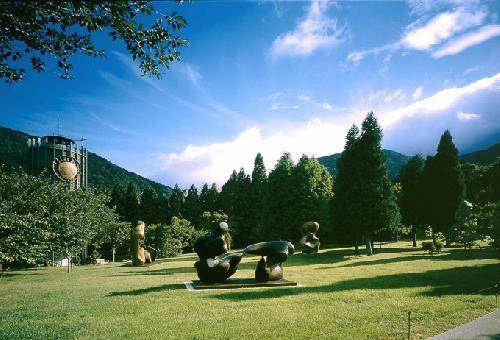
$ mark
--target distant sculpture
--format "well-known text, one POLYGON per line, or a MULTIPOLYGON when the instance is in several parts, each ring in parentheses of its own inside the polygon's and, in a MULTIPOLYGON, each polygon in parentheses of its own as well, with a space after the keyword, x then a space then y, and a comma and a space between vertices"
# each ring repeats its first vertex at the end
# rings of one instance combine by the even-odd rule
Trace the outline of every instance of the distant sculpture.
POLYGON ((258 263, 255 273, 255 279, 259 282, 263 282, 279 280, 283 278, 283 273, 282 262, 287 261, 288 254, 292 255, 294 252, 294 247, 292 243, 285 241, 272 241, 270 242, 263 242, 251 245, 244 249, 244 253, 258 255, 262 256, 258 263))
POLYGON ((237 266, 241 260, 243 253, 226 254, 229 248, 226 236, 229 229, 227 222, 222 222, 215 227, 213 231, 198 238, 195 242, 194 249, 199 257, 199 261, 194 264, 199 278, 203 283, 210 283, 223 282, 236 272, 237 266))
POLYGON ((302 253, 317 253, 320 247, 320 243, 319 239, 316 235, 316 233, 319 229, 319 222, 307 222, 303 224, 302 228, 304 235, 299 242, 303 246, 302 253))
POLYGON ((132 258, 132 262, 134 266, 138 266, 151 263, 153 262, 150 252, 149 252, 139 245, 144 238, 145 223, 141 221, 138 221, 136 227, 132 229, 131 238, 132 258))

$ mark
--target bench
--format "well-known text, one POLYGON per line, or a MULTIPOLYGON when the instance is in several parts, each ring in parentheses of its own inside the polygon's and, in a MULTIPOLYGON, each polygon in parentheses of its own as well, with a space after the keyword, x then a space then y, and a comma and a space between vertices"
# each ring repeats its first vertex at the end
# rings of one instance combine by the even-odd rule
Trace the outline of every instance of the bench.
POLYGON ((96 259, 96 263, 97 265, 101 265, 109 263, 109 262, 104 259, 96 259))
POLYGON ((391 242, 374 242, 373 245, 376 246, 378 245, 379 247, 380 250, 382 246, 382 245, 386 245, 390 243, 391 242))

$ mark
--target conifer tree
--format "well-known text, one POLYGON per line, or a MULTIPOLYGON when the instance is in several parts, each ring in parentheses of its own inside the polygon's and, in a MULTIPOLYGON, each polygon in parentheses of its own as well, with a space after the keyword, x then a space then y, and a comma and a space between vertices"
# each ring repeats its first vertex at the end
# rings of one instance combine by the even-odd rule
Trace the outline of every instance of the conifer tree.
POLYGON ((131 223, 132 226, 136 226, 135 225, 139 219, 140 215, 139 208, 139 190, 136 184, 130 181, 126 192, 124 204, 124 212, 126 221, 131 223))
POLYGON ((188 220, 194 225, 199 225, 201 213, 201 208, 200 201, 197 188, 192 184, 188 191, 185 199, 184 206, 184 217, 188 220))
POLYGON ((262 227, 262 231, 259 233, 260 241, 275 239, 276 240, 292 240, 287 233, 289 226, 293 224, 292 210, 293 210, 294 199, 292 195, 292 184, 291 177, 294 165, 289 153, 284 153, 278 161, 275 167, 269 174, 267 188, 264 203, 264 215, 262 227))
POLYGON ((141 220, 145 222, 147 225, 161 222, 161 218, 159 210, 159 201, 158 196, 155 190, 151 187, 147 187, 143 192, 141 196, 140 211, 140 216, 141 220))
POLYGON ((110 203, 109 201, 108 205, 110 208, 114 208, 116 214, 118 214, 121 218, 125 218, 125 208, 124 210, 126 192, 124 188, 121 184, 117 183, 112 189, 110 203))
POLYGON ((413 247, 417 247, 416 240, 417 229, 422 228, 422 216, 424 212, 423 210, 420 183, 421 185, 421 176, 424 166, 424 161, 420 155, 417 155, 410 158, 406 164, 402 168, 399 176, 399 180, 401 184, 401 195, 399 204, 403 225, 412 226, 413 240, 413 247))
POLYGON ((184 212, 183 213, 184 201, 185 197, 184 196, 184 191, 179 188, 177 184, 176 183, 169 198, 169 214, 170 212, 169 220, 173 217, 182 217, 184 212))
POLYGON ((199 197, 201 209, 202 212, 214 212, 218 210, 218 204, 217 206, 218 196, 219 194, 215 183, 212 183, 211 187, 209 188, 207 183, 206 182, 203 186, 199 197))
POLYGON ((264 204, 265 192, 267 181, 267 174, 262 155, 258 153, 255 158, 254 165, 251 178, 251 198, 250 196, 251 214, 249 224, 250 224, 253 232, 250 236, 250 240, 253 241, 257 240, 259 237, 257 235, 262 228, 264 204))
POLYGON ((333 193, 333 180, 327 169, 316 159, 303 155, 295 167, 292 172, 292 193, 294 200, 292 214, 294 223, 290 225, 287 233, 293 241, 298 241, 302 234, 300 227, 307 221, 317 221, 321 226, 321 232, 324 233, 330 229, 330 205, 333 193))
POLYGON ((346 237, 349 242, 354 242, 356 254, 358 251, 358 245, 361 239, 359 228, 356 228, 357 222, 357 213, 361 208, 358 198, 359 194, 357 191, 359 187, 359 169, 355 168, 360 165, 356 160, 356 148, 360 132, 358 127, 353 124, 347 133, 345 147, 337 163, 338 174, 335 182, 332 212, 333 224, 335 227, 337 236, 346 237))
POLYGON ((356 211, 357 219, 356 225, 364 237, 367 249, 367 254, 372 255, 373 251, 372 247, 373 235, 378 231, 385 229, 394 229, 399 222, 400 217, 398 208, 392 186, 387 173, 386 158, 381 147, 382 131, 374 114, 370 111, 362 124, 361 133, 355 149, 357 154, 356 159, 359 165, 355 167, 359 170, 358 182, 353 184, 357 186, 358 201, 362 208, 356 211))
POLYGON ((422 175, 423 199, 425 203, 425 222, 432 226, 433 235, 436 232, 441 232, 447 236, 447 246, 451 241, 449 235, 452 227, 456 221, 456 215, 460 205, 463 201, 465 196, 464 180, 458 158, 458 150, 453 143, 451 133, 447 129, 441 137, 435 157, 427 157, 422 175))

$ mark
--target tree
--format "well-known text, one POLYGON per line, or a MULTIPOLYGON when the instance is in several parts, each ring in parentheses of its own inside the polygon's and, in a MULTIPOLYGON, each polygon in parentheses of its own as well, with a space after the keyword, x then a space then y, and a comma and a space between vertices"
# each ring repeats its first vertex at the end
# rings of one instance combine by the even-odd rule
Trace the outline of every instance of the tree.
POLYGON ((427 157, 422 175, 423 200, 425 203, 425 222, 432 227, 433 233, 437 232, 441 232, 446 235, 446 242, 448 246, 451 242, 450 235, 451 228, 456 222, 456 216, 459 206, 463 202, 465 195, 463 175, 458 160, 458 151, 453 143, 451 133, 447 129, 441 137, 435 157, 427 157))
POLYGON ((260 241, 269 240, 290 240, 290 236, 288 233, 290 229, 290 225, 294 223, 292 215, 294 200, 292 194, 292 184, 291 177, 294 165, 289 153, 284 153, 280 158, 274 168, 269 174, 267 188, 265 195, 262 229, 259 233, 260 241))
POLYGON ((356 150, 360 132, 356 125, 352 125, 347 134, 345 146, 337 163, 338 173, 335 181, 332 211, 333 223, 336 228, 336 233, 337 237, 348 237, 349 241, 354 242, 356 254, 358 251, 358 243, 361 238, 358 228, 355 227, 357 223, 357 212, 361 209, 358 198, 359 180, 359 162, 356 160, 357 154, 356 150))
POLYGON ((140 209, 139 196, 139 190, 136 184, 130 181, 125 195, 124 208, 125 220, 131 224, 131 226, 135 226, 140 216, 140 212, 139 207, 140 209))
POLYGON ((179 217, 183 216, 184 198, 185 200, 184 191, 179 188, 177 184, 176 183, 169 198, 169 210, 170 213, 169 222, 171 218, 176 216, 179 217))
POLYGON ((149 0, 130 1, 73 1, 69 2, 49 1, 38 2, 20 1, 0 2, 0 77, 10 83, 22 80, 26 73, 25 64, 30 63, 33 71, 42 72, 50 68, 56 68, 61 79, 72 79, 71 72, 73 66, 70 62, 71 57, 80 52, 87 56, 94 57, 105 57, 105 50, 95 48, 93 39, 97 32, 105 32, 113 41, 117 39, 122 41, 133 58, 140 60, 140 68, 143 75, 161 76, 160 67, 169 68, 172 62, 180 59, 179 48, 187 45, 187 41, 180 36, 180 32, 187 24, 186 20, 175 13, 166 15, 155 9, 149 0), (151 25, 145 25, 149 21, 151 25))
POLYGON ((117 214, 123 218, 125 218, 125 200, 126 192, 122 185, 117 183, 113 188, 111 194, 111 198, 109 203, 108 206, 114 209, 117 214))
POLYGON ((161 218, 159 210, 159 199, 157 194, 155 190, 151 187, 147 187, 143 192, 141 196, 139 211, 139 215, 141 220, 148 224, 161 223, 161 218))
POLYGON ((245 172, 242 167, 239 172, 233 171, 228 181, 223 185, 220 196, 222 206, 225 212, 227 212, 229 219, 228 221, 233 232, 235 244, 239 246, 246 246, 252 234, 252 227, 254 227, 251 223, 251 207, 250 203, 251 199, 251 182, 250 178, 245 172))
POLYGON ((423 227, 422 222, 422 216, 423 212, 420 181, 424 165, 424 160, 419 154, 410 158, 406 164, 402 168, 399 177, 399 181, 401 185, 401 192, 399 204, 402 218, 402 223, 407 226, 412 226, 413 240, 413 247, 417 246, 416 241, 417 229, 423 227))
POLYGON ((368 255, 372 255, 373 251, 372 246, 373 235, 380 230, 391 230, 395 229, 399 222, 400 217, 398 208, 392 186, 387 173, 386 158, 381 148, 382 131, 374 114, 369 112, 362 124, 361 135, 357 141, 355 150, 358 154, 356 161, 360 162, 357 168, 359 176, 357 186, 358 201, 362 208, 356 211, 356 225, 364 236, 368 255))
POLYGON ((218 203, 217 205, 219 195, 216 184, 212 183, 211 187, 209 188, 207 183, 205 183, 202 188, 199 198, 202 213, 203 212, 214 212, 218 210, 218 203))
POLYGON ((302 235, 301 227, 305 221, 316 221, 320 224, 322 232, 328 232, 331 219, 330 213, 331 213, 330 205, 333 194, 333 179, 327 169, 314 158, 303 155, 292 171, 291 183, 293 200, 294 204, 292 210, 293 222, 289 227, 288 235, 294 241, 298 240, 302 235))
POLYGON ((115 221, 107 224, 104 229, 102 235, 98 235, 98 237, 102 243, 109 244, 110 248, 111 246, 112 261, 114 264, 117 249, 121 247, 129 241, 130 237, 130 227, 129 223, 120 221, 115 221))
POLYGON ((192 186, 188 189, 184 204, 184 217, 188 220, 194 225, 198 225, 200 220, 201 210, 200 199, 198 195, 198 190, 194 185, 190 185, 192 186))
POLYGON ((253 232, 250 236, 251 241, 258 239, 258 235, 254 235, 262 229, 264 205, 265 191, 267 183, 267 174, 262 155, 258 153, 255 158, 254 162, 254 166, 251 177, 250 209, 249 224, 251 227, 253 232))

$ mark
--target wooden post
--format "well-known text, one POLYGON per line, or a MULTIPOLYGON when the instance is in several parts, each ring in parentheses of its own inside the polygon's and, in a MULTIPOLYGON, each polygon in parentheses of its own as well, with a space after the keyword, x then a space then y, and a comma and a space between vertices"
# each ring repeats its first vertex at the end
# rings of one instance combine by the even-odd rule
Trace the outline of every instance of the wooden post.
POLYGON ((411 311, 408 311, 408 340, 412 339, 411 338, 411 311))

